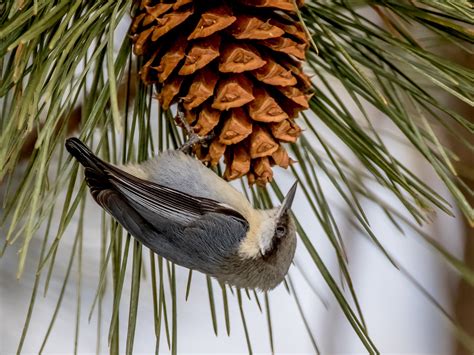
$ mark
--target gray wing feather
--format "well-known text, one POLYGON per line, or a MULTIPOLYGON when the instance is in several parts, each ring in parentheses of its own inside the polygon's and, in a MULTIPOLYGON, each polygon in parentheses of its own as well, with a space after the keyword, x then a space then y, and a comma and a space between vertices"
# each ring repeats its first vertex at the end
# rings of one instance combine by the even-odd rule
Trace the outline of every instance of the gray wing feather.
POLYGON ((143 244, 158 254, 179 265, 213 275, 218 275, 227 258, 233 255, 237 251, 240 241, 246 236, 246 225, 236 219, 227 217, 216 213, 210 213, 184 227, 175 226, 170 228, 162 234, 152 226, 131 206, 124 199, 116 190, 103 190, 97 196, 98 203, 102 206, 128 231, 143 244))
POLYGON ((238 220, 242 223, 247 223, 244 217, 234 209, 227 205, 210 199, 192 196, 171 188, 138 178, 112 166, 108 166, 107 169, 111 184, 127 198, 133 205, 149 222, 153 222, 153 217, 158 217, 178 223, 186 225, 200 218, 204 215, 210 213, 219 213, 238 220))
POLYGON ((228 258, 236 255, 241 242, 245 238, 247 231, 247 223, 243 223, 237 219, 232 218, 218 213, 209 213, 184 228, 183 233, 183 238, 178 240, 180 248, 188 251, 195 264, 199 266, 194 268, 206 273, 217 276, 221 272, 222 266, 228 264, 228 258))

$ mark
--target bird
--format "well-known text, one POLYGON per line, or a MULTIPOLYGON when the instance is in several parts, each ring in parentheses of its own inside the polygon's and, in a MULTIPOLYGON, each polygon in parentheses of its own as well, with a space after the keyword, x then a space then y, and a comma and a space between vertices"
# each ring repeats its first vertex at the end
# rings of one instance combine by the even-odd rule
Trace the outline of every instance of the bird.
POLYGON ((166 150, 140 164, 113 165, 97 157, 79 138, 67 138, 65 145, 67 150, 84 168, 84 176, 93 199, 135 238, 155 253, 178 265, 207 274, 222 283, 237 287, 265 291, 273 289, 285 278, 295 254, 297 237, 295 221, 290 209, 297 189, 297 182, 292 186, 279 207, 270 209, 255 209, 243 194, 194 157, 180 150, 166 150))

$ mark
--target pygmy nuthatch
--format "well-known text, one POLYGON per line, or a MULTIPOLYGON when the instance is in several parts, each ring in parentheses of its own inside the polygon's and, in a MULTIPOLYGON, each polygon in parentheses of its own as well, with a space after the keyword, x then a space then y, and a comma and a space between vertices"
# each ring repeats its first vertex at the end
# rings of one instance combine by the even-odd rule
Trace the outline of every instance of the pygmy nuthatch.
POLYGON ((98 158, 77 138, 71 138, 66 141, 66 148, 85 168, 85 179, 96 202, 114 217, 129 233, 154 252, 179 265, 205 273, 223 282, 239 287, 266 290, 274 288, 282 281, 288 270, 294 256, 296 245, 296 234, 294 221, 290 209, 297 187, 295 183, 279 208, 264 210, 254 209, 242 193, 194 158, 180 151, 167 151, 139 165, 133 164, 117 167, 98 158))

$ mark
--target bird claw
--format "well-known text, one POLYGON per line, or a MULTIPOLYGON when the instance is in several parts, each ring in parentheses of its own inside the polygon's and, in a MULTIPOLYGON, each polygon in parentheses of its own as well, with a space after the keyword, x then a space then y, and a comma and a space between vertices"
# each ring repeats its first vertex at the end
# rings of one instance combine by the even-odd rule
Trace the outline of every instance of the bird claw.
POLYGON ((189 139, 178 149, 186 154, 190 154, 191 152, 192 147, 196 144, 204 144, 211 140, 216 135, 212 134, 202 137, 200 136, 195 133, 191 133, 190 135, 189 133, 189 139))
POLYGON ((215 137, 214 133, 204 136, 200 136, 195 133, 193 129, 188 122, 185 117, 185 113, 183 108, 183 104, 184 100, 180 99, 178 103, 177 114, 175 119, 183 127, 187 134, 188 138, 186 142, 178 149, 186 154, 190 154, 192 147, 196 144, 205 144, 211 140, 215 137))

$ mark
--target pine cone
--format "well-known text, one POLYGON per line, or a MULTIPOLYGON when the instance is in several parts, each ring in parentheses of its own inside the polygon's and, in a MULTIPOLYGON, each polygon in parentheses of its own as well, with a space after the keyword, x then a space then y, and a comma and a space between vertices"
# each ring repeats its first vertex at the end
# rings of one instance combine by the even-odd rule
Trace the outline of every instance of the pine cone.
MULTIPOLYGON (((186 117, 196 133, 202 136, 214 133, 213 141, 206 146, 197 146, 195 152, 198 158, 212 165, 217 164, 224 155, 226 165, 225 178, 231 180, 247 175, 250 183, 263 185, 272 180, 272 164, 287 168, 292 162, 281 143, 295 142, 301 133, 301 128, 294 122, 299 112, 309 107, 311 83, 301 68, 301 62, 305 57, 308 41, 305 31, 297 19, 293 0, 141 0, 131 27, 135 55, 145 58, 140 74, 143 83, 156 85, 158 92, 157 98, 165 110, 179 99, 183 99, 186 117)), ((297 5, 302 7, 304 0, 297 0, 297 5)))

